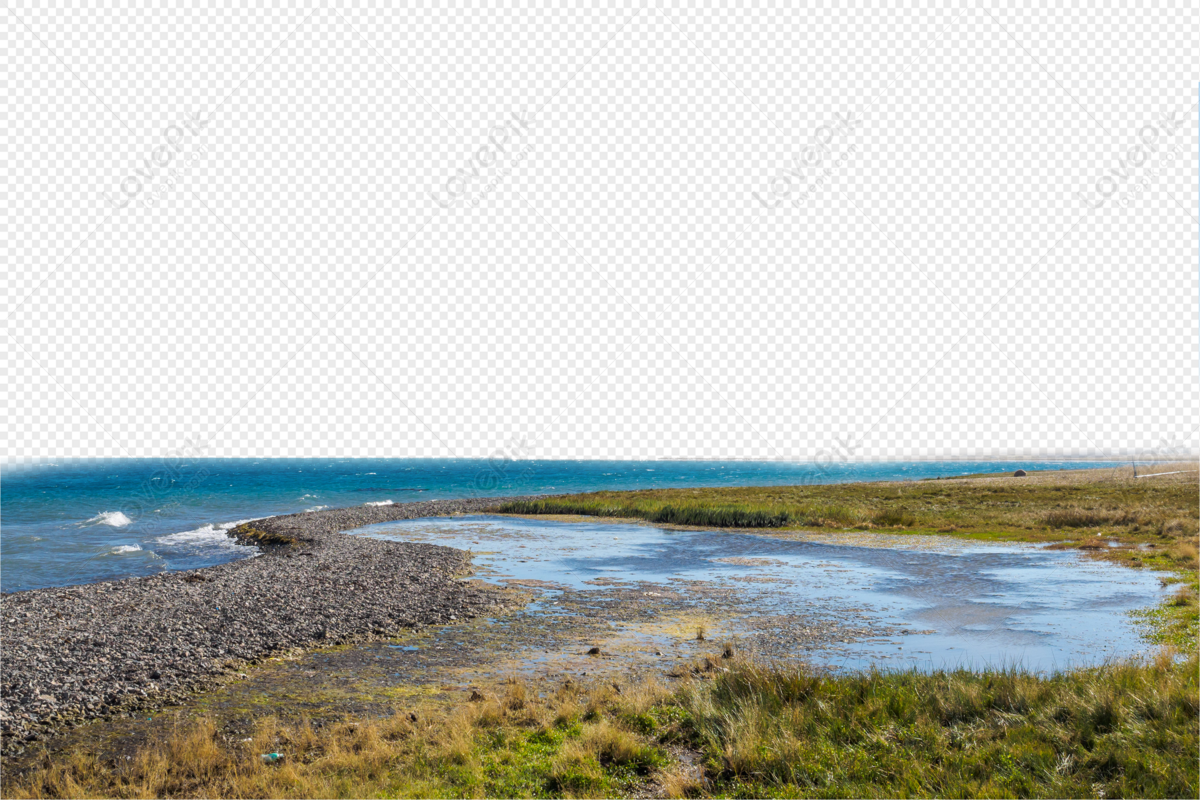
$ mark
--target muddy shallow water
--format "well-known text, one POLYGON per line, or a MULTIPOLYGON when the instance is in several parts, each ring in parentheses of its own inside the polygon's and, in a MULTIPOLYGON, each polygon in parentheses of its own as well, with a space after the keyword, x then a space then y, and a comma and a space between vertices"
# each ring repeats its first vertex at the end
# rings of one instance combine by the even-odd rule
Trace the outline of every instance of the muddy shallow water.
POLYGON ((707 624, 707 638, 736 640, 740 646, 774 659, 798 658, 836 669, 857 669, 869 666, 939 668, 1015 665, 1031 670, 1052 671, 1137 654, 1147 648, 1126 611, 1160 602, 1164 591, 1156 574, 1083 559, 1078 553, 1010 543, 982 544, 928 537, 887 537, 886 547, 871 533, 836 537, 672 530, 640 524, 548 520, 481 515, 453 518, 407 520, 361 528, 357 535, 442 544, 473 551, 479 579, 530 588, 539 599, 525 613, 553 615, 562 611, 555 603, 576 608, 596 630, 593 637, 616 639, 624 650, 662 651, 687 639, 694 625, 707 624), (630 603, 640 607, 632 620, 610 607, 630 603))

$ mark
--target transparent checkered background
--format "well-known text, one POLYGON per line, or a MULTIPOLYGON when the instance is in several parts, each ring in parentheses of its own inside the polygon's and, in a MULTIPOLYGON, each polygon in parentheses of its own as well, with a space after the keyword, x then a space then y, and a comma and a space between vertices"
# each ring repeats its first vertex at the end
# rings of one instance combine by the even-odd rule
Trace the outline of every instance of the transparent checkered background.
POLYGON ((242 8, 63 7, 10 3, 0 29, 4 84, 3 452, 7 462, 74 456, 155 456, 190 446, 210 456, 486 456, 500 451, 539 458, 809 458, 843 440, 858 459, 1109 454, 1200 446, 1197 106, 1200 65, 1194 1, 1046 10, 996 3, 857 6, 669 3, 391 8, 352 2, 242 8), (443 207, 433 199, 514 112, 531 115, 525 149, 497 167, 478 203, 443 207), (796 202, 769 208, 754 197, 845 114, 857 120, 826 152, 827 172, 796 202), (108 204, 171 136, 176 176, 143 207, 160 170, 123 209, 108 204), (1131 148, 1168 114, 1181 122, 1137 169, 1127 169, 1131 148), (1090 208, 1099 180, 1124 169, 1105 205, 1090 208), (175 125, 198 113, 209 122, 181 144, 175 125))

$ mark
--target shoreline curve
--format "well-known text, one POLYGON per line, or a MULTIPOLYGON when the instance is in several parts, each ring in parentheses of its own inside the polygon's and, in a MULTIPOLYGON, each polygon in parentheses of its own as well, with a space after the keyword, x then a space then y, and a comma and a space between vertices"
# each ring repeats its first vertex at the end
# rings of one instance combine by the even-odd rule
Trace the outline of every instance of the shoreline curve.
POLYGON ((386 521, 484 512, 512 499, 533 499, 541 495, 413 502, 381 506, 359 506, 268 517, 227 531, 242 544, 258 546, 263 555, 198 569, 69 586, 41 588, 0 595, 0 639, 5 643, 0 691, 0 752, 15 754, 54 731, 97 718, 161 707, 215 686, 246 664, 296 649, 366 641, 428 626, 499 613, 510 604, 503 590, 458 580, 472 571, 468 552, 438 545, 386 541, 347 535, 343 532, 386 521))

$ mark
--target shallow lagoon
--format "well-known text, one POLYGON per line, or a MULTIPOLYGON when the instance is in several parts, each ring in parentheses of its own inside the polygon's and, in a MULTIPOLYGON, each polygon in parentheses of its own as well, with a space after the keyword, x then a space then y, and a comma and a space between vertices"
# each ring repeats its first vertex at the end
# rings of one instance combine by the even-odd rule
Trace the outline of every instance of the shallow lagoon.
MULTIPOLYGON (((1021 544, 976 544, 946 537, 881 536, 870 534, 756 534, 739 532, 674 530, 641 524, 546 520, 483 515, 386 523, 354 531, 359 535, 443 544, 473 551, 480 579, 535 589, 538 598, 528 611, 558 611, 558 596, 596 597, 596 615, 608 613, 600 601, 617 592, 653 606, 656 597, 671 598, 676 619, 682 601, 709 627, 709 639, 729 640, 771 659, 797 658, 838 669, 857 669, 869 666, 934 668, 1012 666, 1044 671, 1083 666, 1143 652, 1148 648, 1127 612, 1158 603, 1164 595, 1158 574, 1085 559, 1079 553, 1021 544)), ((614 622, 612 634, 624 640, 624 651, 659 654, 681 634, 644 625, 634 628, 614 622)))

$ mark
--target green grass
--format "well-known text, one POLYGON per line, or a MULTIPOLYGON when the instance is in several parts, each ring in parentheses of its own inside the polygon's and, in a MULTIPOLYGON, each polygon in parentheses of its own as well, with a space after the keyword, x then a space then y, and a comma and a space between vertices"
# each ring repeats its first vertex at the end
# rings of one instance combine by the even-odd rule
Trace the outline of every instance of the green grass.
POLYGON ((627 503, 606 503, 602 501, 575 501, 554 499, 548 500, 508 502, 499 507, 499 512, 528 515, 561 514, 624 518, 638 518, 654 523, 701 527, 766 528, 780 528, 796 521, 787 510, 738 505, 678 504, 649 502, 627 503))
POLYGON ((680 692, 677 702, 689 713, 684 728, 704 757, 713 795, 821 797, 923 796, 1180 797, 1197 795, 1197 661, 1175 665, 1165 656, 1156 664, 1121 664, 1042 678, 1017 671, 866 674, 834 677, 745 665, 680 692))
POLYGON ((1133 617, 1142 623, 1144 634, 1152 643, 1173 647, 1184 652, 1195 651, 1200 639, 1200 616, 1197 599, 1200 594, 1200 583, 1193 572, 1181 580, 1175 592, 1161 603, 1155 606, 1130 612, 1133 617))
POLYGON ((5 796, 499 797, 742 796, 765 797, 1197 797, 1198 697, 1196 655, 1179 664, 1166 650, 1156 658, 1043 677, 1014 670, 832 674, 709 657, 675 687, 644 681, 530 688, 512 681, 484 701, 437 707, 426 705, 384 720, 356 720, 315 730, 305 723, 289 727, 263 720, 248 745, 223 739, 207 719, 183 724, 169 740, 152 743, 123 765, 76 753, 4 783, 5 796), (257 752, 284 752, 280 766, 261 765, 257 752))
POLYGON ((532 515, 556 514, 639 519, 655 523, 703 527, 857 529, 1061 540, 1084 534, 1093 537, 1114 536, 1160 546, 1197 537, 1198 493, 1195 477, 1135 480, 1103 470, 1034 474, 1027 478, 971 479, 794 486, 741 487, 600 492, 504 503, 495 509, 500 513, 532 515))

